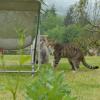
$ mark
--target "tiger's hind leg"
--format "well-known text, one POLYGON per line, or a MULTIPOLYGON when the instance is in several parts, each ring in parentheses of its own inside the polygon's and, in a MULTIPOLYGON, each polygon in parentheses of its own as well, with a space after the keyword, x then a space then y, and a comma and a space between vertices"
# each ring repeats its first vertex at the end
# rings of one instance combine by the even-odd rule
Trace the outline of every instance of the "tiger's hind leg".
POLYGON ((70 62, 72 61, 68 59, 69 62, 72 68, 73 71, 74 69, 74 67, 72 62, 70 62))
POLYGON ((80 61, 78 60, 75 61, 77 69, 79 69, 80 61))
POLYGON ((79 69, 79 67, 80 61, 79 61, 75 59, 70 59, 69 61, 72 67, 72 70, 77 71, 75 70, 79 69))
POLYGON ((72 68, 72 70, 76 71, 74 70, 76 70, 76 66, 75 65, 71 59, 68 59, 69 62, 72 68))

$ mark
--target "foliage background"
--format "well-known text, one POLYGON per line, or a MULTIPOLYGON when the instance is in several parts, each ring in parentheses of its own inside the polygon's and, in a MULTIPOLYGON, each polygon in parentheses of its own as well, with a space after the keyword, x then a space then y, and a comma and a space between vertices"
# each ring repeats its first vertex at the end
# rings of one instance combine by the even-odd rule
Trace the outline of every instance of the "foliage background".
MULTIPOLYGON (((66 15, 64 16, 63 14, 63 16, 56 13, 56 9, 54 5, 52 5, 52 7, 46 10, 41 16, 41 33, 44 34, 48 35, 49 38, 58 42, 65 43, 74 43, 76 44, 86 52, 89 52, 89 49, 93 49, 95 48, 99 53, 100 51, 100 25, 99 27, 100 21, 100 16, 99 18, 100 12, 100 0, 95 0, 95 1, 93 4, 91 0, 78 0, 80 1, 70 6, 68 10, 66 11, 66 15)), ((97 55, 99 55, 98 53, 97 55)))

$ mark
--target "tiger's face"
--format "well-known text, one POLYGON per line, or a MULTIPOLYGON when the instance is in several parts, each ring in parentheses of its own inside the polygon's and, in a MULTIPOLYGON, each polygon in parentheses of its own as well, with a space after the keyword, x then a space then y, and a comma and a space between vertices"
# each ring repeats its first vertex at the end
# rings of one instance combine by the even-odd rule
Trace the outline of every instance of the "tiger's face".
POLYGON ((61 52, 59 51, 54 50, 54 52, 53 53, 55 58, 59 58, 57 57, 61 56, 61 52))
POLYGON ((55 44, 54 47, 54 55, 56 58, 61 57, 62 47, 60 44, 55 44))

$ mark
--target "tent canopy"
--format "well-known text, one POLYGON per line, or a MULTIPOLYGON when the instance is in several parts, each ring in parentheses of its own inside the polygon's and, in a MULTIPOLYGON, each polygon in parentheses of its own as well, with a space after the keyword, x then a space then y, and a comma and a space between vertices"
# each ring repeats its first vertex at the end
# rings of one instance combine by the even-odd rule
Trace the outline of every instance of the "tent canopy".
POLYGON ((40 8, 41 4, 39 1, 35 0, 0 0, 0 48, 7 49, 19 49, 20 45, 21 37, 23 40, 22 35, 24 36, 24 42, 23 47, 26 47, 32 44, 32 42, 37 33, 38 23, 39 16, 40 12, 40 8))

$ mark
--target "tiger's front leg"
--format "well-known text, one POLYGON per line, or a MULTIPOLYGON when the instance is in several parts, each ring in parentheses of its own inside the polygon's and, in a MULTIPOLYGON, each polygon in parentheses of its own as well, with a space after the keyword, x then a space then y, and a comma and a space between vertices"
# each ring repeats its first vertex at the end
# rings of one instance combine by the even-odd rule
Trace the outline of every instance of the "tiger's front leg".
POLYGON ((59 62, 61 58, 60 56, 54 56, 54 60, 53 65, 55 69, 59 63, 59 62))

